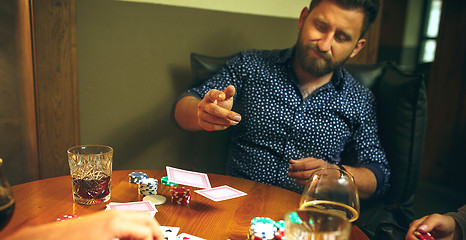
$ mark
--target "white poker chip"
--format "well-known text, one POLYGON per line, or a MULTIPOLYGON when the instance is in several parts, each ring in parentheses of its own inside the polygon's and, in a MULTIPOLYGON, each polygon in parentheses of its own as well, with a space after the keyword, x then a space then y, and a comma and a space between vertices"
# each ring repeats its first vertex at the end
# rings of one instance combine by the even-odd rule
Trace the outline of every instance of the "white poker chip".
POLYGON ((143 201, 149 201, 153 203, 155 205, 161 205, 165 203, 166 202, 166 198, 164 196, 160 195, 148 195, 150 196, 145 196, 143 199, 143 201))

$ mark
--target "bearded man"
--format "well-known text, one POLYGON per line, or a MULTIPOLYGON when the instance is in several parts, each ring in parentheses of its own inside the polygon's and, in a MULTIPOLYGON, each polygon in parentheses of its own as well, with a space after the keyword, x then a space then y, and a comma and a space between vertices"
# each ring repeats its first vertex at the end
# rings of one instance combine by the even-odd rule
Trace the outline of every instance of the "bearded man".
POLYGON ((252 50, 242 51, 232 59, 216 74, 203 84, 184 93, 176 103, 173 117, 181 128, 190 131, 219 131, 233 127, 229 155, 228 174, 277 186, 301 193, 308 177, 317 169, 323 167, 338 167, 346 169, 353 175, 361 198, 380 197, 388 190, 390 171, 385 154, 379 141, 374 98, 371 92, 356 81, 342 66, 350 58, 355 56, 365 45, 364 34, 377 16, 379 5, 378 0, 312 0, 310 6, 303 9, 298 20, 299 34, 296 45, 290 49, 278 50, 252 50))

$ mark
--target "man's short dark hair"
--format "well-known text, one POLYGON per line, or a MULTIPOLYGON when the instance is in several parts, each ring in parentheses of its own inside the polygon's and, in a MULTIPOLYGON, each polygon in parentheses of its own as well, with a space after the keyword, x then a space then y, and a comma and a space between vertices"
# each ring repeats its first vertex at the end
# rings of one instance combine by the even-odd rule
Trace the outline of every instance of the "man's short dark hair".
MULTIPOLYGON (((334 2, 341 7, 345 9, 362 9, 364 13, 364 19, 360 37, 362 38, 368 30, 370 26, 375 20, 378 14, 379 8, 380 8, 380 4, 379 0, 329 0, 334 2)), ((311 0, 310 6, 309 8, 309 12, 319 4, 323 0, 311 0)))

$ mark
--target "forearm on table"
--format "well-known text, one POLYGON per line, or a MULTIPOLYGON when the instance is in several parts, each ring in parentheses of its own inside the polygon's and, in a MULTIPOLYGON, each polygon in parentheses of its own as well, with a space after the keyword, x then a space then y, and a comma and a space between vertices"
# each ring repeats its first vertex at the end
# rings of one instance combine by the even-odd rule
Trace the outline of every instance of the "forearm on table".
POLYGON ((361 167, 354 167, 346 166, 345 164, 344 168, 352 174, 355 180, 357 188, 358 188, 359 197, 363 199, 366 199, 372 196, 375 192, 377 188, 377 180, 373 172, 367 168, 361 167))
POLYGON ((175 107, 174 116, 177 123, 180 127, 186 130, 191 131, 197 131, 201 130, 198 121, 198 105, 201 100, 193 96, 187 96, 180 99, 177 103, 175 107))

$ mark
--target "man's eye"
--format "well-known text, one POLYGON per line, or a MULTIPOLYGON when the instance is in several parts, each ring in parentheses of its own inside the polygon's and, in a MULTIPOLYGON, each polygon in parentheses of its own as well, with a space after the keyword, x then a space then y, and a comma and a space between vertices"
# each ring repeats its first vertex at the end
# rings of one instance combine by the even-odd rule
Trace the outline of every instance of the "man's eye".
POLYGON ((324 32, 326 31, 326 27, 325 26, 321 24, 317 24, 316 27, 317 30, 324 32))
POLYGON ((337 34, 336 33, 335 38, 338 42, 344 42, 348 40, 348 39, 345 35, 341 34, 337 34))

